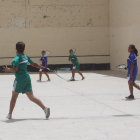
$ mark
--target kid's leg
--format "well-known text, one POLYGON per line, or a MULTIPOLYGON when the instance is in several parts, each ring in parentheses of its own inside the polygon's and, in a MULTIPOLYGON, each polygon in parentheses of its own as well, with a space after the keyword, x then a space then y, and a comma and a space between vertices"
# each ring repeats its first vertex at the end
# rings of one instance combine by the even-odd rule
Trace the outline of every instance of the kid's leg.
POLYGON ((42 101, 35 97, 32 92, 27 92, 26 94, 31 101, 35 103, 39 106, 44 110, 46 119, 48 119, 50 115, 50 108, 45 107, 45 106, 42 102, 42 101))
POLYGON ((133 86, 139 90, 140 90, 140 86, 138 85, 134 82, 133 86))
POLYGON ((75 81, 75 72, 76 72, 73 68, 72 70, 72 76, 70 80, 71 81, 75 81))
POLYGON ((75 71, 76 70, 72 69, 72 78, 74 81, 75 77, 75 71))
POLYGON ((9 119, 13 118, 12 117, 12 114, 17 100, 19 94, 15 92, 12 92, 12 98, 11 96, 10 106, 9 113, 7 117, 9 119))
POLYGON ((130 81, 128 81, 130 93, 131 96, 133 96, 133 88, 134 82, 130 81))
POLYGON ((134 98, 133 91, 134 82, 132 81, 128 81, 129 88, 130 92, 130 96, 126 97, 126 99, 131 100, 135 99, 134 98))
POLYGON ((36 98, 32 92, 27 92, 26 94, 27 96, 30 100, 38 105, 44 110, 45 108, 44 104, 40 101, 42 100, 40 100, 37 98, 36 98))
POLYGON ((48 79, 49 82, 50 80, 50 78, 47 72, 44 72, 48 79))
POLYGON ((42 71, 39 71, 39 79, 41 82, 42 78, 42 71))
POLYGON ((83 81, 84 77, 83 74, 79 71, 81 70, 76 71, 81 75, 83 81))

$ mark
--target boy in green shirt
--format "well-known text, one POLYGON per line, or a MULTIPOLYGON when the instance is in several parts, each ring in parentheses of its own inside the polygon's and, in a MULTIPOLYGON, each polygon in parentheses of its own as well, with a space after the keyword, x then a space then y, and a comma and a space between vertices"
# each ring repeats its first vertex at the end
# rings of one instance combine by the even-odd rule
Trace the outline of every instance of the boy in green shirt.
POLYGON ((23 42, 18 42, 16 45, 17 56, 13 59, 12 64, 13 67, 11 68, 5 67, 4 70, 6 72, 11 72, 15 73, 15 80, 13 86, 12 97, 10 102, 10 106, 9 113, 7 117, 8 119, 12 119, 12 113, 14 109, 19 93, 26 93, 27 96, 30 100, 38 105, 44 110, 46 119, 48 119, 50 115, 50 108, 45 107, 43 103, 37 98, 34 95, 32 90, 32 86, 30 76, 27 70, 27 64, 29 63, 34 67, 41 69, 48 72, 50 70, 46 68, 35 63, 25 54, 24 55, 25 45, 23 42))
POLYGON ((73 65, 72 72, 72 79, 71 77, 70 81, 75 81, 75 73, 78 72, 81 76, 83 81, 85 79, 83 75, 80 71, 80 64, 77 58, 76 53, 75 55, 72 49, 70 49, 69 52, 70 53, 69 57, 69 61, 71 61, 73 65))

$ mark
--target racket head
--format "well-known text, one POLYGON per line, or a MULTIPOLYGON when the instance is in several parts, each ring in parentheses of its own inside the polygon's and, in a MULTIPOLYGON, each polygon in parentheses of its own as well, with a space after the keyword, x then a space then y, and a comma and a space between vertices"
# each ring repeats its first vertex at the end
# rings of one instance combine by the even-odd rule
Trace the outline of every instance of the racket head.
POLYGON ((121 64, 115 67, 119 68, 117 69, 127 69, 127 66, 125 64, 121 64))
POLYGON ((76 52, 76 48, 72 48, 74 55, 76 52))
POLYGON ((72 71, 71 70, 71 68, 67 67, 63 67, 65 68, 58 68, 55 70, 58 74, 58 72, 63 73, 72 71))
POLYGON ((46 53, 47 56, 51 54, 51 51, 50 50, 46 50, 45 49, 46 53))

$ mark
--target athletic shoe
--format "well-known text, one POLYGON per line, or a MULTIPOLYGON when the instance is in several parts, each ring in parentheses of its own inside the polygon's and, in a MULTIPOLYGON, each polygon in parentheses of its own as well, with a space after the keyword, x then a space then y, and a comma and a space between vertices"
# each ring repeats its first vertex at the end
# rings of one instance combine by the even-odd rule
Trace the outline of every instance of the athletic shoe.
POLYGON ((48 119, 49 119, 50 113, 50 108, 47 108, 47 106, 44 110, 45 114, 45 118, 48 119))
POLYGON ((134 96, 133 95, 131 95, 125 98, 128 100, 134 100, 134 96))
POLYGON ((8 119, 12 119, 12 114, 8 114, 6 118, 8 119))
POLYGON ((86 77, 82 77, 82 80, 86 79, 84 78, 86 77))
POLYGON ((69 81, 74 81, 76 80, 72 77, 69 81))

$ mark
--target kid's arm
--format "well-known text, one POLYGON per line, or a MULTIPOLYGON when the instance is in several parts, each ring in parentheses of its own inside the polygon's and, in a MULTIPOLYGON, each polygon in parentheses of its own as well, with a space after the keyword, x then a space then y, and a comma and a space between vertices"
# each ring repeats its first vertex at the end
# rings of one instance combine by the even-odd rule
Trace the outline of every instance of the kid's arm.
POLYGON ((75 64, 76 66, 77 60, 73 63, 74 66, 75 64))
POLYGON ((13 73, 17 71, 18 71, 18 67, 8 68, 7 66, 3 68, 4 70, 4 72, 9 72, 13 73))
POLYGON ((68 60, 71 61, 71 57, 69 55, 68 60))
POLYGON ((32 63, 31 66, 36 67, 36 68, 45 70, 47 72, 51 70, 49 69, 37 64, 38 63, 32 63))
POLYGON ((37 64, 38 63, 33 63, 30 65, 39 69, 44 69, 46 68, 42 66, 37 64))
POLYGON ((45 68, 47 65, 47 60, 45 63, 45 68))
POLYGON ((37 64, 38 63, 34 63, 30 58, 29 56, 28 59, 28 60, 31 66, 36 67, 36 68, 45 70, 47 72, 51 70, 49 69, 37 64))

